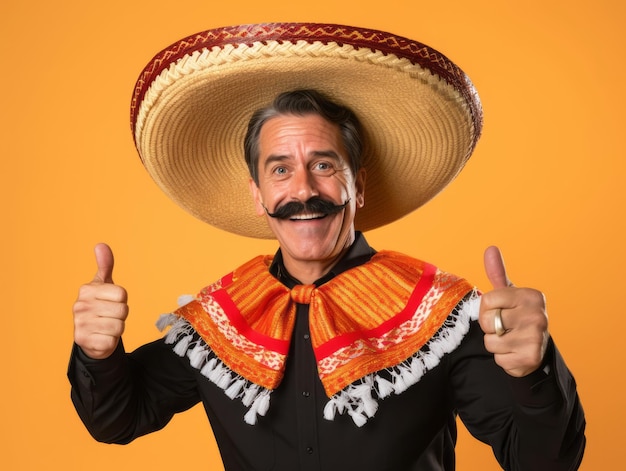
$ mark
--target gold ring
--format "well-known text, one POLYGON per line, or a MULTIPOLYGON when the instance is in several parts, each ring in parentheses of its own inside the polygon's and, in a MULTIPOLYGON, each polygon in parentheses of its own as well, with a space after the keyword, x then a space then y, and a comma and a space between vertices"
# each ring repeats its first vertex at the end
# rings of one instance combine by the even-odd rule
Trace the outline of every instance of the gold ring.
POLYGON ((505 334, 506 330, 503 325, 502 317, 501 313, 502 309, 497 309, 494 318, 494 323, 495 331, 496 335, 501 336, 505 334))

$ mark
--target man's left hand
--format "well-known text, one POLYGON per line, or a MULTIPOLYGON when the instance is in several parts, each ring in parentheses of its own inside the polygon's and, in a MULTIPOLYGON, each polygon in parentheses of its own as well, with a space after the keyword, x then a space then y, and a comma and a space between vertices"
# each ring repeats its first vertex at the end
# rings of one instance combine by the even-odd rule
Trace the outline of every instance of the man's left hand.
POLYGON ((479 323, 484 334, 485 349, 494 354, 495 362, 511 376, 520 377, 530 374, 541 366, 549 338, 545 298, 540 291, 528 288, 517 288, 508 279, 500 250, 496 247, 490 247, 485 251, 484 260, 486 273, 494 289, 482 295, 479 316, 479 323), (498 336, 496 329, 498 312, 500 312, 502 330, 498 336))

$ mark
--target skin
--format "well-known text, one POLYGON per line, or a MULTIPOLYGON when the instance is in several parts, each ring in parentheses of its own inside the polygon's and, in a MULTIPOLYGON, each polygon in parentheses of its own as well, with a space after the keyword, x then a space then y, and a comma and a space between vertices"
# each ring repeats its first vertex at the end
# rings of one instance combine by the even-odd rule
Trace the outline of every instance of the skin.
MULTIPOLYGON (((250 188, 258 215, 265 217, 279 242, 287 271, 303 283, 310 283, 327 273, 355 239, 354 222, 356 211, 364 205, 365 170, 353 175, 347 163, 346 154, 336 126, 315 115, 300 117, 285 115, 270 119, 262 128, 260 138, 259 185, 250 180, 250 188), (302 214, 295 220, 276 220, 266 215, 265 208, 272 212, 287 201, 306 201, 313 196, 319 196, 338 204, 349 201, 347 206, 339 213, 321 218, 311 214, 302 214)), ((545 298, 541 292, 531 288, 517 288, 509 280, 499 248, 489 246, 484 255, 485 272, 494 289, 482 295, 478 322, 484 333, 484 342, 487 350, 492 353, 497 364, 509 374, 518 377, 527 375, 541 366, 549 337, 545 298), (506 333, 501 336, 495 334, 494 316, 500 308, 506 333)), ((114 258, 110 247, 99 243, 95 249, 97 272, 92 280, 81 287, 73 309, 75 342, 90 358, 103 359, 111 355, 119 343, 129 311, 126 289, 113 283, 114 258)))
POLYGON ((482 295, 479 316, 479 323, 485 335, 484 340, 486 349, 494 354, 495 362, 511 376, 520 377, 525 376, 537 370, 542 363, 549 339, 548 320, 545 297, 542 292, 531 288, 518 288, 509 280, 502 255, 498 248, 493 246, 486 249, 484 256, 484 265, 486 274, 494 289, 482 295), (497 309, 501 309, 501 314, 506 333, 501 336, 495 334, 495 316, 497 309))
POLYGON ((304 284, 310 284, 327 273, 355 240, 354 219, 357 209, 364 205, 365 170, 361 170, 355 178, 351 172, 346 151, 341 139, 338 127, 317 115, 297 116, 285 115, 270 119, 262 127, 259 138, 259 186, 251 179, 249 183, 257 214, 266 218, 269 225, 279 242, 285 265, 289 273, 304 284), (343 212, 319 218, 316 214, 302 214, 297 219, 281 220, 267 216, 265 208, 272 212, 282 204, 292 201, 305 202, 315 195, 339 205, 349 201, 343 212))

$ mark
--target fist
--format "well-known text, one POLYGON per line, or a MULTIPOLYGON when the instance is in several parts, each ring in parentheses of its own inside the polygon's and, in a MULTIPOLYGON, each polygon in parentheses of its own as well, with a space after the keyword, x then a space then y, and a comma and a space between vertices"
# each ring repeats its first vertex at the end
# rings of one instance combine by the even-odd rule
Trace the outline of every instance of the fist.
POLYGON ((94 359, 104 359, 111 355, 116 348, 123 333, 128 312, 127 294, 125 289, 114 284, 112 276, 114 259, 111 249, 105 244, 98 244, 95 248, 97 271, 92 281, 80 287, 78 297, 73 307, 74 327, 74 341, 82 349, 85 354, 94 359))
POLYGON ((489 247, 485 253, 485 271, 494 289, 482 295, 479 316, 479 323, 485 335, 484 340, 486 349, 493 354, 496 363, 512 376, 520 377, 530 374, 541 366, 549 338, 548 327, 548 320, 544 295, 540 291, 529 288, 517 288, 510 281, 507 275, 501 253, 497 247, 489 247))

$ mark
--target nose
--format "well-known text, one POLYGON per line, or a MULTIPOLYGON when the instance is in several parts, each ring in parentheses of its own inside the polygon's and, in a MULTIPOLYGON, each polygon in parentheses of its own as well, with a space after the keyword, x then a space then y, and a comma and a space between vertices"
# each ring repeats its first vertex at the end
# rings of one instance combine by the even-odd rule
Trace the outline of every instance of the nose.
POLYGON ((293 200, 297 200, 303 202, 307 201, 312 197, 319 196, 319 191, 318 191, 315 178, 307 168, 299 167, 294 173, 290 183, 290 196, 293 200))

